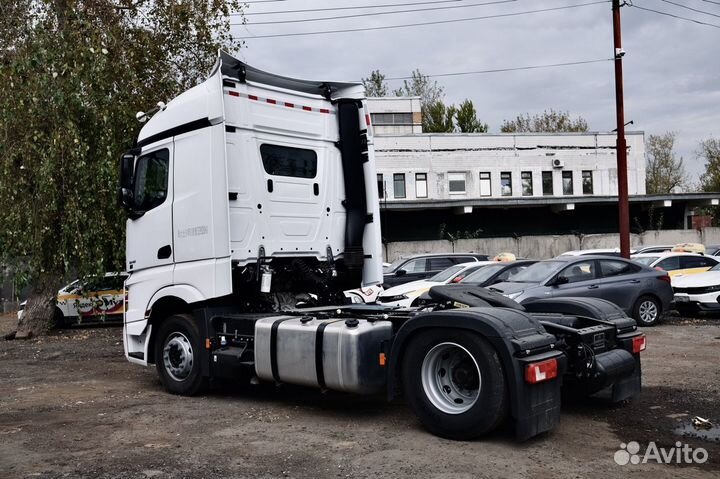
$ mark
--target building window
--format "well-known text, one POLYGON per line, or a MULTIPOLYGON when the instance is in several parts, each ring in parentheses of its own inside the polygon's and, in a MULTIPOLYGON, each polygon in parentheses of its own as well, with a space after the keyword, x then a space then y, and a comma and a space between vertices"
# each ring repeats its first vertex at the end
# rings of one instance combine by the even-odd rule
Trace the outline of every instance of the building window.
POLYGON ((384 198, 384 185, 383 174, 377 174, 377 182, 379 200, 384 198))
POLYGON ((542 188, 544 196, 554 196, 553 181, 553 175, 552 171, 542 171, 542 188))
POLYGON ((402 125, 412 125, 413 123, 412 113, 371 113, 371 121, 373 125, 379 126, 402 125))
POLYGON ((562 173, 563 195, 574 195, 573 182, 573 175, 572 171, 563 171, 562 173))
POLYGON ((490 172, 480 172, 480 196, 491 196, 491 176, 490 172))
POLYGON ((594 193, 593 188, 593 180, 592 171, 586 170, 582 172, 582 186, 584 195, 591 195, 594 193))
POLYGON ((533 183, 532 172, 521 172, 522 196, 533 196, 533 183))
POLYGON ((449 187, 449 192, 452 194, 464 194, 466 191, 465 183, 466 183, 466 173, 448 173, 449 187))
POLYGON ((415 176, 416 198, 428 198, 427 187, 427 173, 416 173, 415 176))
POLYGON ((501 196, 512 196, 512 177, 511 172, 501 172, 501 196))
POLYGON ((393 174, 394 190, 394 198, 406 198, 405 185, 405 174, 401 173, 399 174, 393 174))

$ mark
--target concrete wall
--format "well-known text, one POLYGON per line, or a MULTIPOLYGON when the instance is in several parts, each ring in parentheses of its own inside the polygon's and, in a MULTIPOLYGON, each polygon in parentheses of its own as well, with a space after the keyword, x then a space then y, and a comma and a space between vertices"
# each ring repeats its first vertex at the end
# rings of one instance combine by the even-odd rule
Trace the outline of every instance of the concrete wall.
MULTIPOLYGON (((511 252, 520 257, 542 259, 554 257, 566 251, 582 249, 611 248, 619 247, 618 234, 599 234, 595 235, 559 235, 470 239, 459 240, 454 243, 446 240, 402 242, 387 243, 384 249, 386 261, 392 261, 400 257, 421 253, 470 252, 484 253, 493 256, 501 252, 511 252)), ((632 248, 654 245, 671 245, 684 242, 711 244, 720 244, 720 228, 706 228, 702 230, 660 230, 631 235, 632 248)))

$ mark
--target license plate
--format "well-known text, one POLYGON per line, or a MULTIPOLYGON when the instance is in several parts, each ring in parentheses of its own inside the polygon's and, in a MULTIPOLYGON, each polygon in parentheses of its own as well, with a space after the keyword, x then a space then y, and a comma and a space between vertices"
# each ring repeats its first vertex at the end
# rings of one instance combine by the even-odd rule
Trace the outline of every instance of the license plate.
POLYGON ((675 296, 674 299, 677 302, 688 302, 689 300, 690 299, 686 296, 675 296))

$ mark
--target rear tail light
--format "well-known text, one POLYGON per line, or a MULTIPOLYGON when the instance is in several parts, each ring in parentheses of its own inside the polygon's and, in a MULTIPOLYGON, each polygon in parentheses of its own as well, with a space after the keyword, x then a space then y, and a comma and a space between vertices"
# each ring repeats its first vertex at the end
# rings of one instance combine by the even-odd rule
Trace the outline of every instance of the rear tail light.
POLYGON ((525 378, 526 382, 533 384, 549 380, 557 377, 558 373, 558 364, 556 358, 551 359, 534 363, 528 364, 525 369, 525 378))
POLYGON ((646 349, 646 337, 645 335, 642 335, 635 337, 632 339, 632 343, 633 353, 637 354, 646 349))
POLYGON ((669 275, 667 274, 663 274, 665 275, 658 276, 657 278, 662 281, 664 281, 670 284, 671 283, 671 279, 669 275))

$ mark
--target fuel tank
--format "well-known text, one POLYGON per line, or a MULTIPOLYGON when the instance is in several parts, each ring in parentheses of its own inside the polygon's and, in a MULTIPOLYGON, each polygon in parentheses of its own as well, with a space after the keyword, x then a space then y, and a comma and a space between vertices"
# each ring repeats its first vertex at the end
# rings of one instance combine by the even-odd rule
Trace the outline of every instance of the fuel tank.
POLYGON ((393 334, 392 322, 386 321, 370 321, 362 319, 319 319, 312 317, 281 316, 261 319, 255 323, 255 363, 256 373, 259 379, 364 394, 370 394, 383 391, 386 384, 386 371, 380 357, 381 353, 388 350, 393 334))

